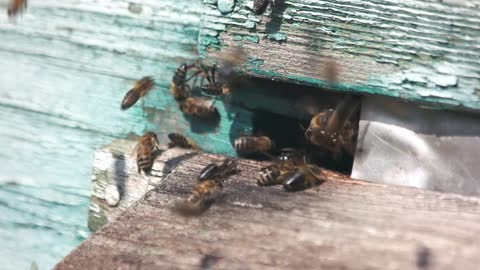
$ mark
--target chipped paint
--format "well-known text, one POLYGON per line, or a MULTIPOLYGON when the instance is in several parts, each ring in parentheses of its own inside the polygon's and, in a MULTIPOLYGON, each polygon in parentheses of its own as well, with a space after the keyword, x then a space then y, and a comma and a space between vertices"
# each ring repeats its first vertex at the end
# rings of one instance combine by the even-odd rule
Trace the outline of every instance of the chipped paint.
POLYGON ((287 35, 283 33, 277 32, 278 33, 270 34, 267 35, 270 40, 282 42, 283 41, 287 41, 287 35))
POLYGON ((449 4, 414 0, 407 3, 386 1, 363 1, 359 2, 327 0, 322 2, 293 0, 287 2, 279 1, 273 12, 268 12, 261 16, 255 16, 251 11, 253 1, 239 0, 234 11, 226 16, 217 16, 210 10, 216 8, 207 4, 204 9, 202 29, 199 46, 200 54, 204 57, 215 57, 217 51, 235 44, 243 46, 252 59, 257 59, 258 68, 246 67, 251 75, 268 78, 321 87, 327 86, 333 90, 385 95, 414 101, 422 103, 426 102, 433 103, 442 108, 455 108, 480 109, 480 97, 477 89, 480 82, 480 49, 480 6, 469 6, 461 1, 449 4), (315 64, 327 55, 335 55, 337 59, 341 59, 342 70, 340 83, 333 86, 325 83, 315 64), (258 45, 242 37, 253 33, 267 38, 259 40, 258 45), (271 45, 272 41, 280 41, 279 47, 271 45), (216 30, 216 35, 203 30, 216 30))
POLYGON ((218 9, 220 12, 220 13, 224 15, 230 13, 234 10, 235 4, 235 0, 218 0, 217 5, 218 9))

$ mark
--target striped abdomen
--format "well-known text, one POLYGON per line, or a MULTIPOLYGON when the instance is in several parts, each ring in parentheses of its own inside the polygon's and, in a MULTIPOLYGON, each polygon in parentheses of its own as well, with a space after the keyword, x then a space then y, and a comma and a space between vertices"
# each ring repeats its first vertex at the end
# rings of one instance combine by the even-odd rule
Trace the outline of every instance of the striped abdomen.
POLYGON ((257 180, 257 184, 260 186, 269 186, 274 185, 281 184, 281 179, 280 181, 279 177, 281 174, 281 172, 277 165, 272 165, 263 168, 260 170, 259 177, 257 180))
POLYGON ((147 145, 143 146, 141 144, 138 148, 137 153, 137 164, 138 172, 139 174, 142 170, 146 173, 150 173, 153 163, 152 152, 152 148, 147 145))
POLYGON ((201 91, 208 95, 214 96, 218 96, 223 94, 223 84, 221 83, 214 83, 212 84, 208 84, 201 87, 201 91))
POLYGON ((189 149, 195 148, 195 147, 186 137, 181 134, 177 133, 172 133, 168 134, 169 141, 171 141, 168 146, 170 147, 168 148, 177 147, 189 149))
POLYGON ((178 100, 182 100, 188 97, 188 93, 185 79, 186 81, 187 72, 188 68, 186 64, 182 64, 176 71, 172 80, 170 91, 175 99, 178 100))
POLYGON ((189 98, 188 98, 180 104, 180 108, 182 112, 188 115, 200 117, 204 118, 213 117, 218 117, 219 115, 218 111, 214 105, 204 100, 192 97, 191 97, 189 98))
POLYGON ((235 140, 234 145, 234 147, 237 152, 241 154, 251 154, 261 152, 267 152, 271 150, 272 146, 272 142, 269 137, 264 136, 260 137, 256 137, 250 136, 252 137, 241 137, 235 140))
POLYGON ((140 80, 136 81, 134 87, 130 90, 127 93, 124 97, 121 104, 121 110, 125 110, 129 108, 135 104, 140 98, 144 96, 153 88, 154 84, 154 82, 152 78, 147 76, 140 79, 140 80))

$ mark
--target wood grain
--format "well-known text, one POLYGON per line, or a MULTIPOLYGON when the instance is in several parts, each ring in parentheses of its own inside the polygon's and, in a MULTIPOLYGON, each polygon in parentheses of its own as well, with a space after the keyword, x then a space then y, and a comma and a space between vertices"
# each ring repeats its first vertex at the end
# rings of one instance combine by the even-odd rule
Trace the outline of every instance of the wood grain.
MULTIPOLYGON (((151 179, 158 184, 140 200, 94 234, 57 265, 55 269, 75 269, 83 267, 88 263, 90 269, 280 269, 476 269, 479 263, 480 199, 398 186, 390 186, 355 180, 332 179, 313 189, 302 192, 288 193, 282 189, 258 187, 255 182, 261 163, 248 160, 240 160, 240 173, 231 177, 225 182, 224 197, 203 215, 197 218, 184 218, 172 212, 170 208, 174 202, 187 196, 196 183, 196 177, 205 164, 220 158, 219 156, 187 153, 166 162, 159 160, 154 167, 170 163, 169 171, 173 172, 157 183, 158 167, 151 179)), ((128 165, 124 177, 140 179, 128 165)))
POLYGON ((377 0, 359 1, 279 0, 272 12, 268 11, 263 16, 257 16, 252 12, 253 0, 238 0, 232 13, 222 14, 217 9, 217 5, 209 0, 205 0, 199 46, 201 54, 205 57, 215 59, 235 46, 241 46, 249 57, 243 68, 247 73, 259 77, 310 85, 341 91, 385 95, 425 103, 438 107, 479 109, 480 64, 477 60, 480 56, 480 1, 435 1, 419 0, 403 1, 377 0), (332 59, 337 62, 339 69, 339 84, 332 84, 327 81, 326 67, 332 59))

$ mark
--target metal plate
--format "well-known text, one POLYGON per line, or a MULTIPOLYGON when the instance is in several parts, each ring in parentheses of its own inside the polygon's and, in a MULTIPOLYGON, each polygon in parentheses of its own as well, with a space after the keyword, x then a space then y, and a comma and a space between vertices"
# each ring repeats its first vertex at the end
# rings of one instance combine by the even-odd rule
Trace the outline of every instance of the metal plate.
POLYGON ((439 191, 460 193, 470 195, 480 195, 480 165, 478 159, 480 151, 480 117, 473 114, 447 111, 424 109, 412 104, 380 97, 374 97, 370 96, 363 99, 358 143, 353 168, 352 177, 376 182, 417 187, 439 191))

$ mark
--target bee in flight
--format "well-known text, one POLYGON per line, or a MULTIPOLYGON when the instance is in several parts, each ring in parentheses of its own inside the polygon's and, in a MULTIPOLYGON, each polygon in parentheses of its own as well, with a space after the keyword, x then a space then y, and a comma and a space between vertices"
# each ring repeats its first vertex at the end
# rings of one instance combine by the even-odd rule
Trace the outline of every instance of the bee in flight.
POLYGON ((255 0, 254 3, 253 9, 255 14, 260 15, 264 13, 269 3, 272 8, 275 4, 275 0, 255 0))
POLYGON ((203 98, 199 97, 190 97, 179 103, 180 110, 185 114, 190 116, 202 118, 208 118, 219 117, 219 113, 217 109, 213 104, 213 103, 203 98))
POLYGON ((171 133, 167 135, 170 141, 170 142, 168 145, 169 148, 177 147, 181 148, 190 149, 198 149, 198 146, 191 140, 187 138, 183 135, 179 133, 171 133))
POLYGON ((198 62, 190 65, 185 64, 185 63, 178 67, 173 77, 170 88, 171 93, 175 99, 175 100, 180 101, 184 100, 190 96, 190 90, 191 92, 190 86, 186 83, 203 71, 196 71, 191 77, 187 79, 188 70, 193 69, 191 68, 197 69, 198 62))
POLYGON ((351 120, 354 114, 358 110, 360 103, 358 99, 351 96, 347 96, 333 110, 325 110, 312 117, 310 125, 305 132, 305 136, 312 144, 320 146, 332 152, 336 156, 344 150, 351 155, 353 155, 355 150, 355 137, 357 132, 354 124, 351 120))
POLYGON ((138 171, 139 174, 143 170, 145 174, 149 174, 152 168, 154 158, 153 153, 155 149, 158 149, 159 143, 157 135, 153 132, 149 131, 144 134, 144 135, 140 137, 139 141, 136 147, 137 156, 136 159, 138 171))
POLYGON ((238 154, 245 155, 260 153, 267 153, 273 149, 274 145, 273 141, 269 137, 265 136, 246 136, 238 138, 234 141, 234 148, 238 154))
POLYGON ((7 15, 10 17, 15 16, 20 12, 27 8, 27 0, 11 0, 8 7, 7 11, 7 15))
POLYGON ((132 89, 127 92, 122 101, 121 106, 121 110, 125 110, 133 106, 139 99, 143 97, 153 88, 154 84, 153 78, 148 76, 140 79, 141 80, 136 81, 132 89))
POLYGON ((204 181, 208 179, 223 179, 236 172, 237 170, 237 162, 235 159, 227 158, 220 163, 221 164, 216 163, 212 163, 206 166, 200 173, 198 179, 200 182, 204 181))

